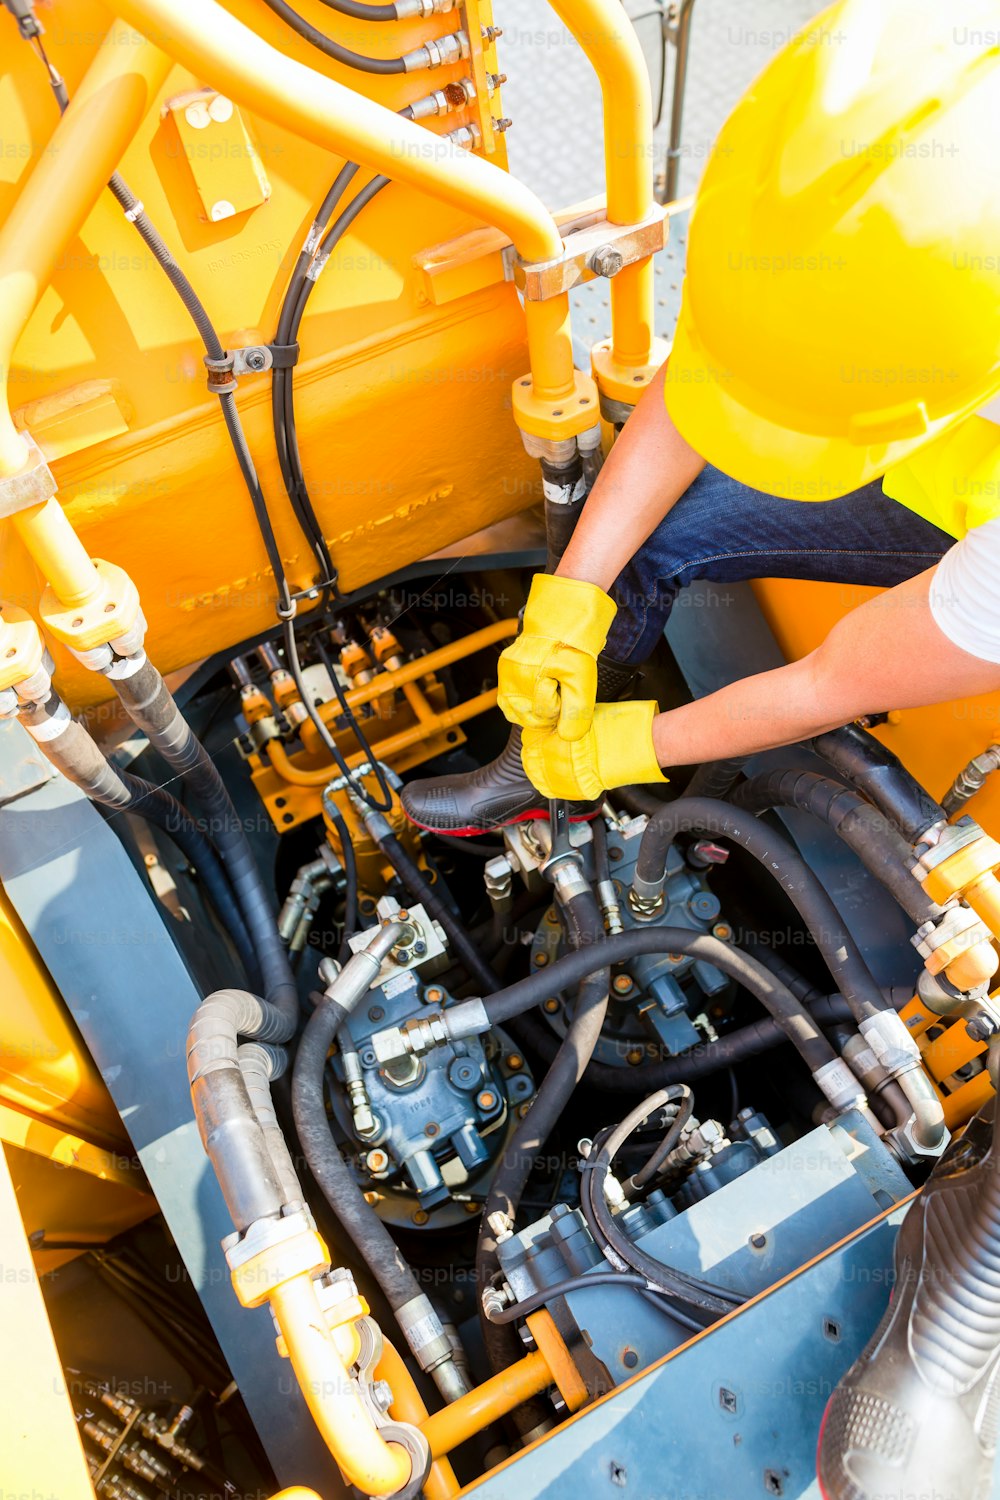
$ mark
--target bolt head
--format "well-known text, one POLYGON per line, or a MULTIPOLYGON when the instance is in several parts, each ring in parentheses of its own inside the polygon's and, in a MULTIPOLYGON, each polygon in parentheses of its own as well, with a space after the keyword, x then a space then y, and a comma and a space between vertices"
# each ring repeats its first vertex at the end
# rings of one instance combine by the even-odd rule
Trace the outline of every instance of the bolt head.
POLYGON ((594 274, 603 277, 613 277, 624 267, 624 256, 613 244, 600 247, 594 251, 589 260, 589 265, 594 274))

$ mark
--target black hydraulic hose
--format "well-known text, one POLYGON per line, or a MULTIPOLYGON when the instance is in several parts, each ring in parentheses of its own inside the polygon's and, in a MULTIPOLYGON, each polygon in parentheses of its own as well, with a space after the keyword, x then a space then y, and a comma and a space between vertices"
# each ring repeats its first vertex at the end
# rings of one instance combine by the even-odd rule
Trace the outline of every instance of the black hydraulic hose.
POLYGON ((397 74, 406 72, 406 65, 402 57, 378 59, 356 53, 334 41, 308 22, 283 0, 264 0, 268 7, 301 37, 328 57, 342 64, 370 74, 397 74))
MULTIPOLYGON (((515 1219, 520 1200, 536 1159, 558 1121, 590 1061, 605 1020, 609 998, 610 970, 606 965, 581 980, 571 1023, 525 1117, 520 1121, 495 1170, 481 1218, 476 1255, 477 1286, 486 1287, 497 1270, 496 1237, 490 1223, 491 1214, 503 1213, 512 1225, 515 1219)), ((592 951, 603 935, 603 920, 593 892, 584 890, 561 904, 571 946, 578 951, 592 951)), ((497 1374, 515 1361, 520 1352, 513 1330, 495 1327, 481 1314, 480 1322, 488 1357, 497 1374)), ((525 1403, 516 1418, 521 1431, 527 1433, 536 1428, 542 1414, 537 1403, 525 1403)))
MULTIPOLYGON (((658 925, 626 931, 567 955, 480 1003, 491 1026, 501 1025, 575 984, 595 969, 626 962, 641 955, 653 953, 684 953, 721 969, 761 1001, 788 1040, 794 1044, 813 1074, 836 1057, 813 1017, 781 981, 766 968, 732 945, 713 937, 686 929, 658 925)), ((879 991, 880 1009, 886 1005, 879 991)))
POLYGON ((256 957, 250 936, 218 852, 210 839, 197 825, 180 802, 163 788, 123 770, 117 773, 132 796, 132 802, 127 810, 138 814, 164 831, 176 845, 204 885, 210 900, 229 935, 248 975, 253 975, 257 967, 256 957))
POLYGON ((627 1265, 664 1293, 699 1311, 707 1322, 724 1315, 747 1300, 743 1295, 660 1263, 633 1243, 610 1212, 604 1193, 604 1185, 616 1154, 625 1142, 652 1112, 671 1102, 676 1090, 669 1087, 656 1092, 633 1109, 619 1125, 595 1142, 582 1175, 581 1204, 589 1226, 599 1244, 603 1241, 627 1265))
POLYGON ((859 858, 918 926, 941 916, 941 908, 927 896, 909 870, 908 860, 912 858, 912 848, 887 818, 855 791, 817 773, 788 770, 756 776, 734 789, 730 797, 732 804, 757 814, 778 807, 791 807, 810 813, 828 824, 859 858))
POLYGON ((725 838, 745 849, 774 876, 805 922, 837 986, 848 1000, 859 1024, 885 1009, 884 998, 855 942, 847 931, 828 893, 789 840, 760 822, 754 815, 723 802, 705 798, 683 798, 660 809, 650 821, 642 837, 634 879, 649 889, 662 884, 669 849, 680 832, 697 832, 725 838))
POLYGON ((344 921, 341 941, 337 957, 342 967, 348 960, 350 955, 349 939, 357 932, 358 914, 358 877, 356 851, 347 823, 332 797, 323 797, 324 812, 334 825, 340 840, 342 858, 345 874, 345 900, 344 921))
POLYGON ((298 993, 287 951, 278 931, 274 909, 237 812, 217 768, 176 705, 158 670, 146 659, 131 676, 115 678, 114 685, 125 710, 168 764, 187 781, 209 822, 210 829, 238 899, 253 942, 267 999, 289 1022, 298 1016, 298 993))
POLYGON ((450 945, 471 979, 487 993, 492 993, 499 988, 499 983, 490 966, 480 954, 457 917, 433 889, 415 862, 386 823, 385 831, 374 832, 375 819, 368 825, 380 848, 392 865, 411 898, 422 904, 430 917, 439 922, 446 934, 450 945))
POLYGON ((693 1116, 694 1098, 692 1091, 685 1085, 672 1085, 673 1101, 677 1107, 674 1115, 662 1139, 641 1168, 622 1184, 628 1197, 634 1197, 656 1178, 667 1159, 677 1144, 685 1127, 693 1116))
MULTIPOLYGON (((663 1087, 676 1083, 690 1083, 735 1065, 787 1042, 787 1035, 773 1018, 767 1017, 712 1042, 701 1043, 673 1056, 633 1066, 618 1067, 591 1061, 584 1076, 584 1083, 607 1092, 633 1093, 663 1087)), ((558 1040, 551 1028, 531 1013, 525 1013, 512 1022, 511 1027, 523 1045, 530 1047, 548 1061, 556 1054, 558 1040)), ((824 1028, 852 1020, 851 1008, 841 995, 831 995, 811 1004, 810 1013, 817 1024, 824 1028)))
POLYGON ((376 22, 395 21, 401 18, 398 8, 395 4, 378 4, 362 3, 362 0, 322 0, 330 9, 353 18, 376 22))
POLYGON ((683 793, 684 797, 692 797, 699 796, 725 799, 743 772, 743 759, 724 759, 719 761, 706 762, 696 768, 683 793))
POLYGON ((58 695, 53 692, 45 703, 22 708, 18 718, 56 769, 93 801, 113 812, 136 812, 165 831, 199 875, 218 914, 231 937, 248 975, 253 973, 254 955, 245 924, 214 845, 173 794, 112 765, 83 725, 69 716, 58 695))
POLYGON ((374 1275, 394 1312, 420 1294, 413 1273, 380 1219, 370 1206, 336 1145, 327 1116, 324 1077, 328 1053, 345 1015, 336 1005, 320 1002, 302 1033, 296 1052, 292 1086, 292 1104, 297 1135, 312 1174, 364 1262, 374 1275))
POLYGON ((934 824, 948 821, 945 811, 905 768, 900 760, 869 733, 854 723, 816 737, 812 742, 815 749, 843 777, 857 787, 890 821, 911 845, 918 843, 925 832, 934 824))

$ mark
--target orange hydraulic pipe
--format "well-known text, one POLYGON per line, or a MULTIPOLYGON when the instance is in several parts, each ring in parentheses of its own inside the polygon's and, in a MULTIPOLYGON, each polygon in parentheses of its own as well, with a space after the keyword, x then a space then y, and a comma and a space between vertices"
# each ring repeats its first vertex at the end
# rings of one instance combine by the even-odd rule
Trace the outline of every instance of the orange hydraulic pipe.
MULTIPOLYGON (((392 1388, 393 1398, 390 1413, 394 1418, 421 1427, 428 1419, 427 1409, 403 1360, 393 1345, 384 1339, 382 1355, 375 1370, 376 1379, 385 1380, 392 1388)), ((423 1490, 428 1500, 452 1500, 460 1488, 452 1467, 447 1459, 441 1458, 432 1464, 423 1490)))
POLYGON ((519 628, 517 619, 506 619, 494 623, 435 650, 424 656, 416 658, 391 671, 379 672, 366 683, 347 692, 348 703, 354 709, 420 679, 479 651, 514 636, 519 628))
POLYGON ((544 1354, 540 1351, 534 1351, 420 1423, 421 1428, 435 1458, 451 1452, 464 1442, 516 1408, 520 1404, 554 1384, 553 1378, 544 1354))
POLYGON ((42 291, 47 286, 68 243, 78 233, 169 73, 169 58, 121 22, 114 20, 88 71, 20 191, 0 231, 0 364, 4 393, 0 405, 0 478, 17 473, 26 463, 29 449, 11 420, 6 384, 15 346, 42 291))
MULTIPOLYGON (((655 207, 652 182, 653 140, 652 108, 648 75, 639 42, 620 0, 549 0, 554 10, 581 46, 598 75, 603 98, 607 215, 610 223, 626 225, 644 221, 655 207)), ((621 365, 646 365, 650 360, 653 337, 654 286, 652 260, 648 257, 622 269, 610 282, 611 295, 613 358, 621 365)))
POLYGON ((403 1446, 382 1439, 354 1383, 348 1377, 320 1305, 316 1287, 309 1274, 303 1273, 276 1284, 267 1296, 295 1374, 316 1425, 345 1476, 366 1495, 386 1497, 406 1484, 411 1474, 411 1462, 403 1446))
MULTIPOLYGON (((504 230, 526 262, 559 258, 563 248, 559 231, 549 211, 532 191, 496 166, 436 136, 434 151, 428 151, 426 131, 359 93, 284 55, 212 0, 121 0, 116 9, 140 30, 148 32, 176 60, 254 113, 327 149, 418 188, 504 230)), ((550 300, 561 308, 561 316, 526 310, 534 394, 542 400, 558 399, 573 389, 572 347, 566 332, 570 304, 565 294, 550 300), (553 319, 561 334, 552 338, 553 319)))
MULTIPOLYGON (((435 716, 433 721, 420 722, 403 731, 374 743, 373 750, 381 761, 389 761, 395 755, 427 739, 429 735, 447 731, 494 707, 497 701, 497 689, 491 689, 435 716)), ((321 767, 301 767, 291 758, 279 740, 271 740, 267 748, 271 766, 280 777, 291 784, 304 787, 324 786, 336 772, 332 761, 321 767)), ((345 757, 349 769, 353 769, 367 759, 363 751, 345 757)))

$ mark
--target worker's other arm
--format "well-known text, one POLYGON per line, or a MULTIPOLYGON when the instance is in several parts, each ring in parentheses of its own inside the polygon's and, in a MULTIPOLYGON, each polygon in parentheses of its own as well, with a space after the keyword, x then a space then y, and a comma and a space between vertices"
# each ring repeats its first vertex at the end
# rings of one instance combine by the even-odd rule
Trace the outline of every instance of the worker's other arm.
POLYGON ((653 725, 654 748, 659 765, 691 764, 744 755, 797 742, 870 713, 933 704, 988 692, 1000 688, 1000 664, 976 657, 953 643, 936 624, 930 607, 930 590, 936 569, 931 569, 865 603, 840 621, 816 650, 794 663, 734 683, 706 697, 657 716, 653 725))
POLYGON ((607 457, 555 574, 592 583, 607 591, 666 514, 704 468, 705 462, 677 431, 664 405, 665 364, 650 383, 607 457))

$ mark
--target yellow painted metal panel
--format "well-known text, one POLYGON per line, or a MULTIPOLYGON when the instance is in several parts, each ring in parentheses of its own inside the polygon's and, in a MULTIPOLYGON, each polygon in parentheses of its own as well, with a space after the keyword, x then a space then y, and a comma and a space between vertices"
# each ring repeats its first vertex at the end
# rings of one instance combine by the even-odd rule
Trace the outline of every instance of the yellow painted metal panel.
MULTIPOLYGON (((891 722, 874 730, 878 738, 898 756, 919 781, 938 797, 944 794, 957 772, 976 754, 1000 737, 1000 693, 992 693, 929 707, 893 713, 891 722)), ((792 580, 765 580, 754 585, 764 614, 788 659, 798 659, 816 647, 840 618, 878 592, 855 585, 821 584, 792 580)), ((1000 837, 1000 776, 996 777, 969 803, 969 810, 992 836, 1000 837)))
POLYGON ((0 1361, 0 1444, 4 1465, 4 1490, 8 1495, 49 1496, 65 1500, 94 1500, 88 1470, 4 1153, 0 1150, 0 1320, 6 1349, 17 1353, 0 1361))

